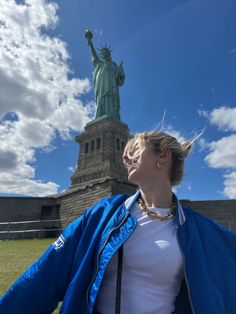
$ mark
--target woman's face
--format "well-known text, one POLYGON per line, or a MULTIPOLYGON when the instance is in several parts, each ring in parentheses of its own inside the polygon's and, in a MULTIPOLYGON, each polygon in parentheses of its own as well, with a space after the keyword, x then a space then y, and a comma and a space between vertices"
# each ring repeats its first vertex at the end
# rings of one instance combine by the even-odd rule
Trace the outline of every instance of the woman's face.
POLYGON ((124 161, 128 172, 128 179, 133 183, 140 185, 142 185, 142 183, 156 179, 157 173, 158 153, 154 152, 153 147, 152 149, 152 144, 148 143, 146 143, 144 149, 142 148, 138 142, 134 143, 133 148, 130 155, 134 156, 141 150, 142 152, 139 158, 138 157, 139 162, 134 162, 138 160, 137 159, 135 160, 129 159, 126 157, 124 161))

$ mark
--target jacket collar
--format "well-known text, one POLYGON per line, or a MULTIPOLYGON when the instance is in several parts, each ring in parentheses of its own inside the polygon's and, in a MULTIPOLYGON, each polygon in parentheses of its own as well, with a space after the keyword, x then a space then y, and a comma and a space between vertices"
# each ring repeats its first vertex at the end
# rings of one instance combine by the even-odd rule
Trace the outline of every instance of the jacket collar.
MULTIPOLYGON (((179 225, 183 225, 186 219, 184 213, 183 209, 176 195, 173 193, 174 200, 176 205, 176 210, 177 220, 179 224, 179 225)), ((135 194, 128 198, 125 202, 125 206, 127 211, 130 211, 133 206, 140 196, 141 193, 140 188, 135 194)))

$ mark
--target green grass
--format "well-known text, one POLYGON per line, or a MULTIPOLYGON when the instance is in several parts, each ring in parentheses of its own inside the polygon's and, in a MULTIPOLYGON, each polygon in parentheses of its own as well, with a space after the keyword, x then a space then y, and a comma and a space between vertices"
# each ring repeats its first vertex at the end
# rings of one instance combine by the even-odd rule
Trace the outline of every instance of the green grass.
MULTIPOLYGON (((50 244, 56 240, 54 239, 33 239, 29 240, 21 240, 1 241, 0 244, 0 295, 4 294, 16 279, 37 259, 38 259, 50 244)), ((55 314, 59 312, 58 308, 54 313, 55 314)))

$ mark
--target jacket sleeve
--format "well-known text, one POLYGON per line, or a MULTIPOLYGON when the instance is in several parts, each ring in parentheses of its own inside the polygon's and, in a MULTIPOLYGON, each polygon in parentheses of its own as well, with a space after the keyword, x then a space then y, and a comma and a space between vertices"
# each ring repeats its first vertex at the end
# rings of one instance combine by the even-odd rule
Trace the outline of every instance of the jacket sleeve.
POLYGON ((75 252, 83 231, 84 215, 78 219, 67 227, 56 241, 52 244, 49 247, 41 257, 33 264, 25 272, 10 288, 0 299, 0 313, 9 314, 30 314, 34 313, 47 314, 52 313, 57 306, 59 301, 62 300, 70 280, 70 274, 75 252))

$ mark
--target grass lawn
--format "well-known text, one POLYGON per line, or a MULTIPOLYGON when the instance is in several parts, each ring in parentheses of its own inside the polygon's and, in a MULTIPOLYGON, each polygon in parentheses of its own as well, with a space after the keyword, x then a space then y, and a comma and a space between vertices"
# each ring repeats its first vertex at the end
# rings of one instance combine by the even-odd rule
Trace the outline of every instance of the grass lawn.
MULTIPOLYGON (((32 239, 30 240, 19 240, 1 241, 0 244, 0 295, 4 294, 12 284, 36 259, 42 255, 42 254, 51 243, 55 241, 55 239, 32 239)), ((54 313, 54 314, 58 313, 58 308, 54 313)))

